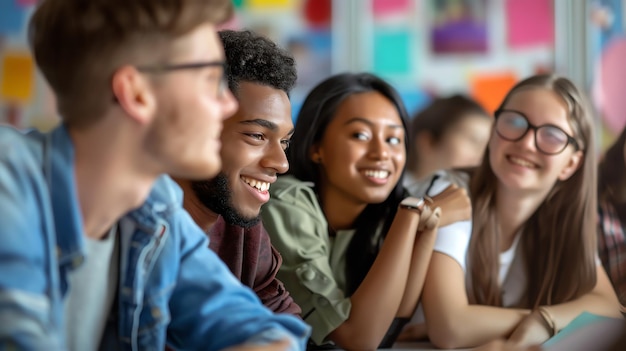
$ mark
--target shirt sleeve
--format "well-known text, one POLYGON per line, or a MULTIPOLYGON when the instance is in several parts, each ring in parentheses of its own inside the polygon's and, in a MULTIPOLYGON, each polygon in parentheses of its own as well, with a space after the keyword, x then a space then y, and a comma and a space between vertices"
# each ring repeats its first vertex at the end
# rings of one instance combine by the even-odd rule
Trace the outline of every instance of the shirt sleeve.
MULTIPOLYGON (((438 228, 437 236, 433 250, 436 252, 442 253, 452 258, 460 265, 464 272, 466 271, 466 256, 469 246, 472 229, 472 222, 468 220, 453 223, 443 227, 438 228)), ((428 194, 430 196, 435 196, 445 190, 452 182, 448 179, 449 175, 444 174, 433 181, 428 194)))
POLYGON ((48 199, 47 194, 43 189, 43 177, 37 176, 41 174, 41 165, 30 155, 21 148, 22 142, 6 135, 0 130, 0 278, 0 349, 62 349, 60 331, 56 330, 50 298, 45 292, 54 290, 49 279, 49 256, 54 246, 46 239, 41 204, 48 199))
POLYGON ((208 248, 207 237, 182 208, 171 222, 171 234, 178 237, 175 242, 179 248, 181 257, 177 282, 169 301, 171 320, 168 329, 168 341, 172 346, 183 349, 220 349, 245 344, 264 344, 286 338, 291 342, 290 350, 305 350, 310 328, 298 318, 285 314, 275 314, 265 307, 251 289, 242 285, 215 253, 208 248))
POLYGON ((351 307, 350 300, 339 287, 329 262, 330 248, 326 221, 312 190, 300 188, 287 194, 273 196, 263 210, 262 214, 265 227, 270 235, 273 244, 282 255, 283 261, 279 276, 302 309, 302 317, 313 329, 311 339, 318 345, 324 343, 327 336, 348 318, 351 307))
POLYGON ((624 232, 624 228, 613 206, 605 202, 600 201, 598 207, 597 239, 598 247, 596 258, 597 265, 602 265, 607 273, 618 295, 622 304, 626 303, 626 275, 622 272, 626 272, 626 236, 624 232))
POLYGON ((269 236, 262 226, 260 228, 260 250, 257 275, 254 285, 254 290, 265 306, 277 313, 287 313, 297 315, 301 314, 301 309, 295 302, 281 281, 276 277, 282 263, 282 259, 278 251, 274 248, 270 242, 269 236))

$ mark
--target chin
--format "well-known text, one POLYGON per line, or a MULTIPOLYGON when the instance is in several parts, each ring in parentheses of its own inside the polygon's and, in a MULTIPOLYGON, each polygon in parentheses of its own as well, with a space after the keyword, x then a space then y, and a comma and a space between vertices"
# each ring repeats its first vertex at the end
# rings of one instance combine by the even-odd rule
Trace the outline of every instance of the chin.
POLYGON ((205 180, 213 178, 218 174, 221 168, 221 162, 215 162, 214 161, 206 164, 201 167, 188 168, 187 170, 180 173, 185 173, 177 177, 190 180, 205 180))
POLYGON ((364 199, 366 203, 371 204, 378 204, 383 202, 389 197, 389 193, 387 193, 383 195, 373 195, 369 196, 365 199, 364 199))

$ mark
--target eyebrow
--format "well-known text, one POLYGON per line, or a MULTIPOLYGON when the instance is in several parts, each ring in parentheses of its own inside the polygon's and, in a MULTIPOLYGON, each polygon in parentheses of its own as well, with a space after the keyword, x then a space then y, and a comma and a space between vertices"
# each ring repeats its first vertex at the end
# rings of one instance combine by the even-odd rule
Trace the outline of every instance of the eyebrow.
MULTIPOLYGON (((273 122, 263 119, 253 119, 249 120, 241 121, 240 124, 251 125, 257 125, 263 127, 272 131, 272 132, 276 132, 279 128, 277 124, 273 122)), ((288 135, 292 135, 296 129, 292 128, 287 134, 288 135)))
MULTIPOLYGON (((367 119, 360 117, 354 117, 343 124, 346 125, 360 122, 368 125, 372 127, 374 127, 374 123, 367 119)), ((404 127, 401 125, 391 124, 386 126, 386 127, 393 128, 399 128, 403 129, 404 127)))

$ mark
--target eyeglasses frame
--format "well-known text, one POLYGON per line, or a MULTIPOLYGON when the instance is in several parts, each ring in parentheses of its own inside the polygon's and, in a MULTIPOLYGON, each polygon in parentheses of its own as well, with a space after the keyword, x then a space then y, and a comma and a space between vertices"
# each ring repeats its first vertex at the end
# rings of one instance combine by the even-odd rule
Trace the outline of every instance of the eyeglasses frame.
POLYGON ((545 124, 538 126, 531 123, 528 118, 525 114, 519 111, 515 110, 511 110, 502 108, 495 111, 494 116, 495 120, 494 127, 496 132, 499 136, 505 140, 515 142, 520 140, 525 137, 529 130, 533 130, 534 134, 534 138, 535 146, 539 152, 548 155, 556 155, 562 153, 567 147, 570 143, 574 146, 575 152, 581 149, 579 145, 577 140, 562 129, 556 125, 550 124, 545 124), (518 114, 524 118, 527 123, 527 127, 525 132, 521 136, 516 139, 511 139, 503 136, 498 130, 497 125, 497 121, 500 116, 504 112, 510 112, 518 114), (543 127, 550 127, 555 128, 559 130, 564 133, 567 138, 567 142, 562 149, 556 152, 552 153, 548 153, 543 150, 538 146, 537 135, 537 130, 543 127))
POLYGON ((222 67, 223 73, 218 87, 217 96, 221 97, 228 86, 227 74, 228 70, 228 64, 224 61, 209 61, 207 62, 181 63, 182 64, 168 64, 152 66, 137 66, 137 69, 141 72, 155 74, 162 74, 174 71, 183 70, 189 70, 200 69, 210 67, 222 67))

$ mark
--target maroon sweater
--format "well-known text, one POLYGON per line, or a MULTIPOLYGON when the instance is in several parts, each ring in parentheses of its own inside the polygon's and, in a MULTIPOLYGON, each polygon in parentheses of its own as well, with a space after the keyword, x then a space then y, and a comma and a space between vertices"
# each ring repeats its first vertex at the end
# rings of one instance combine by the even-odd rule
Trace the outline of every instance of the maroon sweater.
POLYGON ((299 315, 302 311, 286 290, 282 282, 277 279, 276 275, 282 263, 282 258, 276 249, 271 244, 269 236, 261 222, 248 229, 226 223, 221 216, 209 231, 210 242, 209 246, 226 264, 234 275, 245 285, 253 289, 264 305, 276 313, 287 313, 299 315))

